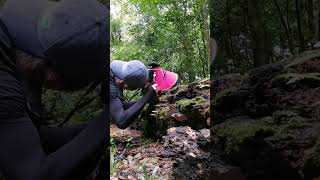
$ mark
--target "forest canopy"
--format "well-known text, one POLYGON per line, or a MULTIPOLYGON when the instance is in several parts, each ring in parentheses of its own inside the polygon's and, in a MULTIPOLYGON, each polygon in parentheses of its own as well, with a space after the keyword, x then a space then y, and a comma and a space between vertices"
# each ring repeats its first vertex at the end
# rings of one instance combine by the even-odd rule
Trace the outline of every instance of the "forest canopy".
POLYGON ((209 73, 208 62, 209 55, 208 50, 209 28, 209 14, 207 1, 203 0, 164 0, 160 1, 156 0, 112 0, 111 5, 111 60, 122 60, 126 61, 133 60, 140 60, 147 64, 152 62, 156 62, 169 70, 174 71, 180 75, 180 83, 186 83, 207 77, 209 73))

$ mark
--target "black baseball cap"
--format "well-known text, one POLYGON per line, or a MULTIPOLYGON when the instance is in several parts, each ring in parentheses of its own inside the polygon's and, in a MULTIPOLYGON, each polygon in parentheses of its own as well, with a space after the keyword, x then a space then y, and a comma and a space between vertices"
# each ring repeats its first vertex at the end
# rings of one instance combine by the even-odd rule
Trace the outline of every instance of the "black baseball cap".
POLYGON ((107 7, 95 0, 62 0, 58 2, 43 0, 7 0, 2 9, 1 18, 8 30, 12 40, 17 49, 20 49, 34 56, 42 58, 50 62, 53 68, 65 78, 69 80, 80 81, 91 81, 103 78, 106 74, 107 63, 109 52, 109 11, 107 7))

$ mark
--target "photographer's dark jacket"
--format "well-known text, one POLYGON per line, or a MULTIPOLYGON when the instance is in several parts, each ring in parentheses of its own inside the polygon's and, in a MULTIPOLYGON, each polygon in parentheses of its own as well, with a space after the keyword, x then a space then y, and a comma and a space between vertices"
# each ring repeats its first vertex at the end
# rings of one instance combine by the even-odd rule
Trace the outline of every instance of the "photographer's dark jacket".
POLYGON ((8 121, 12 121, 12 119, 20 117, 25 116, 26 110, 25 112, 26 106, 26 100, 22 88, 20 81, 20 78, 17 72, 16 73, 15 57, 12 43, 10 39, 7 31, 1 20, 0 20, 0 122, 8 121))
POLYGON ((115 82, 115 77, 111 70, 110 71, 110 81, 109 85, 110 89, 109 95, 110 99, 120 99, 123 103, 124 101, 123 90, 118 87, 115 82))
POLYGON ((136 102, 125 102, 125 100, 123 96, 123 90, 119 88, 115 82, 115 78, 111 70, 110 71, 110 85, 109 83, 110 89, 109 93, 110 103, 110 111, 111 117, 115 122, 119 128, 124 129, 129 126, 129 125, 132 121, 138 117, 142 110, 145 105, 152 100, 155 95, 155 91, 153 89, 150 84, 147 86, 146 94, 140 99, 136 102))

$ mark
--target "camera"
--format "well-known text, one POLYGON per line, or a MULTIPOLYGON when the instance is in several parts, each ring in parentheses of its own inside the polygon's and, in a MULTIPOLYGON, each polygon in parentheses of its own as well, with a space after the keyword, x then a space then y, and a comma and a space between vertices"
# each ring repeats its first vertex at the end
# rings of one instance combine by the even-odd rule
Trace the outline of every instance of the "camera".
POLYGON ((148 69, 149 74, 148 75, 148 81, 150 84, 154 84, 154 68, 159 67, 160 67, 160 65, 156 63, 152 63, 148 64, 149 68, 148 69))

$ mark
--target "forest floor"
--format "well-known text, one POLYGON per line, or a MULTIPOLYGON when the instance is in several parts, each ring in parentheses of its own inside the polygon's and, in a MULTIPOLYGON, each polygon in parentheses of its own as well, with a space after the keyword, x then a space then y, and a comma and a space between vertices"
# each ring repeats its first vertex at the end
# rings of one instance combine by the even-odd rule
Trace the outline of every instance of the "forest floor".
MULTIPOLYGON (((155 140, 146 138, 141 131, 130 129, 121 130, 114 125, 111 125, 111 159, 110 167, 111 175, 110 179, 113 180, 138 179, 173 179, 173 171, 179 162, 182 162, 183 157, 188 156, 192 158, 204 157, 210 155, 203 151, 198 147, 197 142, 200 139, 204 140, 209 142, 210 134, 209 129, 204 129, 198 132, 193 130, 189 127, 176 127, 168 129, 167 133, 162 140, 155 140)), ((197 173, 193 174, 202 173, 205 171, 198 168, 197 173)), ((179 170, 183 171, 185 170, 180 168, 179 170)))

